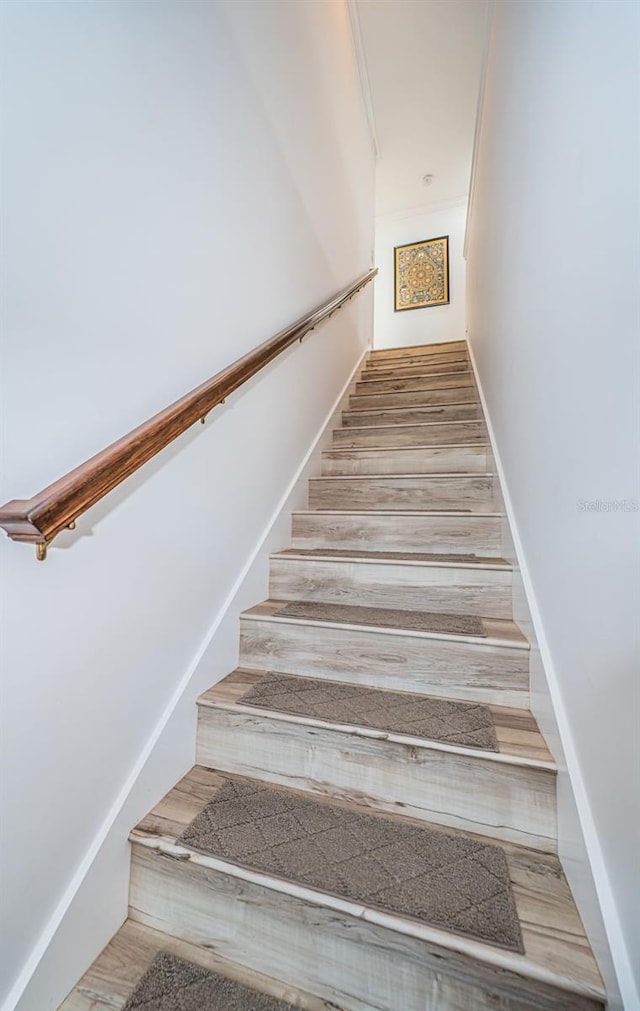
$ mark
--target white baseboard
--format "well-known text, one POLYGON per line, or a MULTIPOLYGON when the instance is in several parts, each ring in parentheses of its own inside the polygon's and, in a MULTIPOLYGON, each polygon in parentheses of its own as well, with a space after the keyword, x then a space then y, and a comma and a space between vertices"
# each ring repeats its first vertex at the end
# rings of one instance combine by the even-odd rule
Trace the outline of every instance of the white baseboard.
POLYGON ((329 439, 335 421, 369 347, 362 353, 265 526, 143 748, 29 956, 0 1011, 53 1011, 126 918, 129 858, 128 831, 195 762, 196 726, 195 696, 230 672, 237 663, 238 613, 265 596, 269 553, 289 542, 290 512, 304 506, 308 477, 312 475, 325 441, 329 439), (195 680, 204 682, 195 688, 195 680))
MULTIPOLYGON (((558 791, 559 806, 558 817, 559 826, 572 824, 572 838, 563 838, 559 832, 559 855, 606 985, 610 1011, 624 1008, 628 1011, 640 1009, 640 996, 637 991, 629 955, 610 884, 609 877, 576 751, 568 714, 562 697, 559 678, 545 633, 541 612, 536 597, 492 423, 471 343, 467 340, 471 364, 487 428, 515 554, 536 640, 550 706, 560 740, 565 775, 562 787, 558 791)), ((539 718, 543 734, 546 729, 539 718)))

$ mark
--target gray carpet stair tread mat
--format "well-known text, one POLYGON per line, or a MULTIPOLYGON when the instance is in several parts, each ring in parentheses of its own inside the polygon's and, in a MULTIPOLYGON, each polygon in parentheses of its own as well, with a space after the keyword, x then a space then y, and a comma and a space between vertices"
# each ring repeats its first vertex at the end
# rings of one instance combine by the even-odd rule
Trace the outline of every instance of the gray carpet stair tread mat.
POLYGON ((122 1011, 295 1011, 295 1006, 249 988, 217 973, 165 952, 159 952, 128 998, 122 1011))
POLYGON ((241 704, 338 723, 398 733, 459 746, 498 751, 498 745, 493 718, 489 707, 477 703, 454 701, 410 693, 399 692, 278 673, 267 673, 237 701, 241 704))
POLYGON ((187 846, 231 862, 390 913, 406 917, 513 951, 523 952, 521 932, 504 851, 498 846, 435 829, 403 823, 253 782, 229 781, 214 794, 211 800, 186 828, 179 841, 187 846))
POLYGON ((419 631, 486 637, 487 634, 481 619, 475 615, 459 615, 443 613, 368 607, 307 601, 293 601, 282 605, 273 616, 305 618, 311 620, 340 622, 345 624, 387 627, 413 631, 419 631))
POLYGON ((347 549, 319 548, 307 549, 300 548, 296 549, 284 549, 278 555, 295 556, 325 557, 341 559, 353 558, 360 559, 410 561, 430 562, 435 564, 440 563, 474 563, 480 565, 507 565, 506 560, 498 557, 479 556, 471 553, 435 553, 367 550, 359 549, 351 550, 347 549))

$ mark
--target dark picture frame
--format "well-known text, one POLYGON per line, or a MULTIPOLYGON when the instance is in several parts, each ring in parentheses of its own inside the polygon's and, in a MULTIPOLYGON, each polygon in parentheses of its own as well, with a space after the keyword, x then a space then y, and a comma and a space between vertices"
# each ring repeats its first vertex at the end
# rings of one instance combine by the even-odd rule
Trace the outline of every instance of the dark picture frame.
POLYGON ((449 252, 449 236, 446 235, 394 247, 394 312, 450 304, 449 252))

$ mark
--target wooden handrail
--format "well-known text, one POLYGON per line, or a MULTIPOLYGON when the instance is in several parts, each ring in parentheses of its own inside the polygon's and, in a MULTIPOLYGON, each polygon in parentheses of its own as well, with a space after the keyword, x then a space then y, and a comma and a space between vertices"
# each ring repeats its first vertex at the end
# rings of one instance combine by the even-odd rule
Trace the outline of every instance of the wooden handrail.
POLYGON ((65 528, 74 528, 76 519, 157 454, 196 422, 205 420, 207 414, 297 340, 301 340, 322 321, 333 314, 375 277, 378 269, 372 269, 334 296, 109 446, 28 500, 13 500, 0 507, 0 525, 13 540, 36 544, 36 556, 42 561, 46 556, 47 544, 65 528))

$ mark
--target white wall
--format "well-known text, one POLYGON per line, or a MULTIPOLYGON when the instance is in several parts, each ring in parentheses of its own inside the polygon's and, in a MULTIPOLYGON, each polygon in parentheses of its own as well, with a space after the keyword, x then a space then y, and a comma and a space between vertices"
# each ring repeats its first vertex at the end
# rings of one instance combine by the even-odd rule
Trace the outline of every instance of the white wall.
POLYGON ((352 0, 358 13, 380 155, 376 175, 376 213, 385 215, 410 209, 417 215, 428 205, 456 202, 468 187, 488 0, 352 0), (422 182, 425 173, 433 173, 433 181, 427 193, 422 182))
POLYGON ((438 210, 427 210, 417 213, 413 211, 376 217, 375 258, 379 269, 374 298, 374 346, 378 348, 404 346, 460 340, 465 338, 465 262, 463 258, 463 247, 466 207, 466 200, 438 210), (394 312, 394 247, 400 245, 449 234, 450 301, 448 305, 427 307, 414 310, 394 312))
MULTIPOLYGON (((6 436, 2 498, 29 496, 358 276, 370 266, 373 241, 373 164, 345 5, 339 0, 319 4, 196 2, 25 3, 8 0, 2 6, 4 122, 3 410, 6 436)), ((266 595, 266 550, 286 543, 287 521, 278 521, 244 582, 243 569, 258 548, 284 493, 365 346, 371 327, 370 292, 294 348, 90 513, 51 547, 46 564, 36 563, 32 549, 2 539, 3 598, 2 715, 3 936, 0 998, 9 1009, 32 978, 20 1004, 22 1011, 53 1009, 126 913, 127 830, 194 761, 196 694, 231 670, 237 657, 237 611, 266 595)))
MULTIPOLYGON (((597 935, 597 917, 589 904, 588 879, 592 871, 618 979, 628 1011, 637 1011, 640 958, 640 908, 638 901, 639 801, 639 585, 640 559, 638 437, 640 398, 638 278, 640 274, 637 56, 640 31, 638 6, 616 0, 568 3, 556 0, 542 4, 495 4, 470 222, 467 271, 469 334, 498 450, 547 680, 570 781, 560 776, 560 850, 588 930, 597 935), (580 867, 582 834, 591 866, 580 867)), ((546 703, 538 686, 535 703, 543 718, 546 703)), ((602 966, 613 991, 616 987, 603 958, 602 966)))

